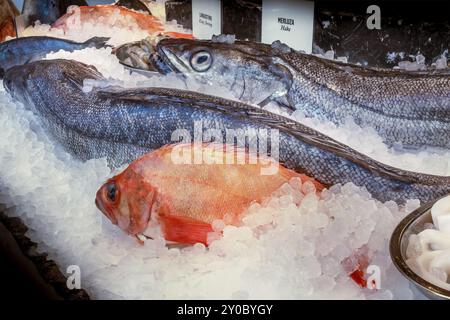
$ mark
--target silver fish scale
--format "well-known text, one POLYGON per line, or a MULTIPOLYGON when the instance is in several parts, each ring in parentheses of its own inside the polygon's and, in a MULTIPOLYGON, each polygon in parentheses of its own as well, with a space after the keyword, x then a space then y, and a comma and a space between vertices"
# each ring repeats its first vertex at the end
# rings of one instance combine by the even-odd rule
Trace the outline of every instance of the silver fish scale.
POLYGON ((6 75, 4 84, 13 96, 23 102, 39 116, 52 137, 76 157, 84 160, 106 156, 112 168, 134 160, 147 151, 160 147, 171 142, 172 133, 178 129, 185 129, 194 136, 194 123, 201 122, 204 129, 217 129, 225 136, 226 129, 278 129, 280 133, 279 159, 285 166, 313 177, 328 186, 350 182, 363 186, 376 198, 382 201, 394 200, 399 203, 416 198, 424 202, 430 201, 450 192, 450 178, 410 172, 388 166, 371 159, 332 139, 294 121, 242 103, 182 90, 155 88, 126 89, 116 88, 101 89, 90 93, 83 93, 80 86, 85 78, 101 79, 101 75, 92 68, 75 61, 55 60, 35 62, 11 69, 6 75))
POLYGON ((358 125, 373 127, 389 143, 400 142, 409 146, 427 146, 450 147, 450 75, 442 73, 429 74, 387 70, 375 70, 329 61, 300 53, 295 52, 280 55, 290 69, 294 80, 288 95, 289 102, 308 116, 329 120, 337 124, 341 124, 349 117, 353 118, 358 125))

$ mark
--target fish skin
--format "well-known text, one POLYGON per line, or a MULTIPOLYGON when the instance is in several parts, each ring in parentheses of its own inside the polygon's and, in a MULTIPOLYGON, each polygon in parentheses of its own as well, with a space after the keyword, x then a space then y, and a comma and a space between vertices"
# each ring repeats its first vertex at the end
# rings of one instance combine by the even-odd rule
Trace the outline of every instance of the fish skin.
MULTIPOLYGON (((184 152, 192 156, 195 151, 207 157, 226 163, 227 157, 234 156, 234 146, 230 149, 217 144, 188 144, 168 145, 151 152, 132 162, 123 172, 107 181, 98 191, 96 197, 96 205, 112 222, 131 235, 145 234, 145 230, 154 222, 161 226, 164 238, 169 241, 186 244, 207 243, 207 234, 213 231, 212 225, 215 220, 223 220, 229 225, 239 225, 245 211, 253 202, 261 203, 282 186, 296 177, 303 183, 309 181, 315 184, 317 191, 321 191, 323 186, 310 178, 280 166, 276 174, 270 175, 261 175, 261 170, 268 159, 261 156, 255 164, 206 164, 174 163, 172 155, 184 152)), ((243 150, 239 150, 242 154, 249 155, 243 150)), ((305 196, 305 192, 298 190, 305 196)))
POLYGON ((81 6, 85 6, 87 5, 86 1, 82 0, 25 0, 23 6, 22 13, 25 17, 26 22, 26 26, 33 25, 37 21, 43 24, 50 24, 54 22, 59 18, 66 12, 67 8, 73 5, 81 6))
POLYGON ((437 71, 423 72, 410 72, 401 70, 373 69, 324 59, 296 51, 280 44, 270 46, 258 43, 237 41, 233 44, 210 41, 175 39, 163 39, 157 45, 157 51, 171 70, 183 73, 204 83, 227 88, 248 102, 259 103, 265 98, 254 94, 253 91, 281 92, 281 97, 272 99, 283 105, 300 110, 307 116, 331 121, 338 125, 343 124, 349 116, 360 126, 374 128, 383 138, 387 144, 401 143, 407 147, 431 146, 436 147, 450 147, 450 73, 437 71), (202 50, 209 52, 212 56, 213 63, 207 71, 198 72, 193 69, 190 61, 193 54, 202 50))
POLYGON ((31 37, 25 37, 13 39, 0 44, 0 79, 5 71, 14 66, 21 65, 26 63, 44 58, 47 54, 61 50, 70 51, 80 50, 89 47, 101 48, 106 46, 106 44, 109 38, 94 37, 82 43, 78 43, 73 41, 51 37, 39 36, 35 36, 31 37))
POLYGON ((44 126, 56 140, 70 153, 83 160, 106 157, 113 168, 130 162, 147 152, 172 142, 172 133, 178 129, 186 129, 194 137, 194 121, 203 121, 204 129, 217 129, 223 133, 226 129, 279 129, 279 160, 285 167, 314 178, 326 186, 349 182, 366 187, 373 197, 381 201, 393 200, 400 204, 409 199, 418 199, 422 202, 431 201, 450 192, 450 177, 424 174, 402 170, 378 162, 312 129, 292 120, 243 103, 187 91, 161 88, 148 88, 126 89, 119 88, 97 89, 87 93, 82 92, 83 79, 104 79, 94 68, 78 62, 66 60, 36 61, 10 69, 5 76, 4 85, 13 97, 22 102, 43 120, 44 126))

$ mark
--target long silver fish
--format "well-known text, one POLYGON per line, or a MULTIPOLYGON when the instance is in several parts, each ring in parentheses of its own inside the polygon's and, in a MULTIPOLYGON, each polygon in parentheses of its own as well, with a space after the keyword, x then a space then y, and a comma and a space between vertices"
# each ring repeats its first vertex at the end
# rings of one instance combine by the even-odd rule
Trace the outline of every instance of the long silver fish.
MULTIPOLYGON (((13 97, 22 102, 43 120, 44 128, 71 153, 81 159, 107 157, 111 166, 115 167, 132 161, 147 151, 174 142, 173 133, 183 130, 193 136, 199 133, 195 123, 201 123, 204 130, 213 130, 225 139, 227 130, 243 131, 262 130, 273 132, 278 129, 279 139, 279 159, 286 167, 315 178, 326 186, 350 182, 365 187, 376 198, 382 201, 393 200, 402 204, 406 199, 417 198, 424 202, 434 199, 450 192, 450 177, 438 176, 405 171, 380 163, 318 132, 287 118, 239 102, 182 90, 159 88, 145 88, 129 89, 117 88, 95 89, 90 92, 82 92, 84 79, 105 80, 94 67, 70 60, 50 60, 35 62, 10 69, 5 76, 4 85, 13 97)), ((270 150, 276 141, 271 139, 270 150)))
POLYGON ((342 124, 348 117, 352 117, 359 126, 366 127, 373 127, 389 145, 398 142, 409 147, 427 146, 450 147, 450 72, 413 72, 392 70, 372 69, 328 60, 295 51, 279 42, 272 45, 237 41, 233 43, 216 41, 205 41, 182 39, 163 39, 157 44, 158 64, 164 61, 166 68, 192 77, 203 83, 231 90, 241 100, 262 105, 270 101, 276 101, 281 105, 300 110, 307 116, 342 124))

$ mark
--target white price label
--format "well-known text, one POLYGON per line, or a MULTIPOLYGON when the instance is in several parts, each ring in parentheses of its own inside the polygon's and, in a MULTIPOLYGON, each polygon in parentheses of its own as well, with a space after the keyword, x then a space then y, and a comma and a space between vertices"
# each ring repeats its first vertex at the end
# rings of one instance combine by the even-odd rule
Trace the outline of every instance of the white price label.
POLYGON ((298 0, 263 0, 262 5, 262 42, 270 44, 274 41, 279 40, 297 50, 302 50, 310 54, 312 49, 314 22, 314 1, 298 0))
POLYGON ((192 0, 192 16, 193 34, 195 38, 202 39, 211 39, 212 35, 219 35, 221 32, 221 0, 192 0))

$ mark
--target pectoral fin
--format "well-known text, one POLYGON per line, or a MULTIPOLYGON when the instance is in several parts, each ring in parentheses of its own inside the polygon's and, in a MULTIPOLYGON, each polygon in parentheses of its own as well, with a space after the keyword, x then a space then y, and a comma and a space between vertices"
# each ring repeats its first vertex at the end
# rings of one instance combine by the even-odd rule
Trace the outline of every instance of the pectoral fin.
POLYGON ((202 243, 207 245, 207 237, 208 233, 213 231, 211 224, 196 220, 188 218, 176 216, 160 216, 159 219, 164 237, 168 241, 172 241, 178 243, 185 244, 189 244, 202 243))
POLYGON ((267 105, 272 102, 272 103, 276 103, 279 107, 287 110, 291 112, 296 110, 296 108, 294 107, 288 102, 287 97, 287 92, 281 93, 278 91, 276 91, 266 98, 259 103, 258 104, 261 108, 265 107, 267 105))
POLYGON ((269 66, 269 70, 276 76, 278 77, 279 84, 279 89, 276 90, 258 104, 261 108, 265 106, 271 102, 275 102, 279 106, 290 111, 295 111, 296 109, 288 100, 288 94, 292 86, 293 78, 292 74, 288 68, 278 62, 269 66))

